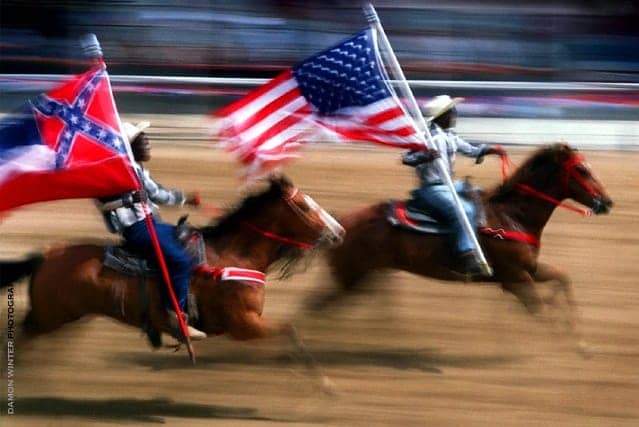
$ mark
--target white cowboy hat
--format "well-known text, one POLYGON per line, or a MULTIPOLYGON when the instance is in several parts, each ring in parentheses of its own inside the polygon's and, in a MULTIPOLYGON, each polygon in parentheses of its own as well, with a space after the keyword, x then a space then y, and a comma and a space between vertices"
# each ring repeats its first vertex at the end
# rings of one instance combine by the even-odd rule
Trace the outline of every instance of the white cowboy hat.
POLYGON ((459 103, 463 102, 465 98, 458 98, 460 97, 452 98, 447 95, 441 95, 437 96, 426 103, 422 106, 422 110, 423 114, 427 117, 426 121, 430 121, 438 117, 446 112, 452 108, 459 103))
POLYGON ((147 128, 151 125, 149 121, 143 121, 134 125, 134 124, 127 122, 122 122, 122 130, 129 143, 132 143, 135 138, 147 128))

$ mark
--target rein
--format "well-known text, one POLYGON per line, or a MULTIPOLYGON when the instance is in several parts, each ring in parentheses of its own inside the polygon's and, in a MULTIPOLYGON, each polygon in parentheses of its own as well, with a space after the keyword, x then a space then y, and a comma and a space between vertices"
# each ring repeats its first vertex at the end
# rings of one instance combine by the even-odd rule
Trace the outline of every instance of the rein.
MULTIPOLYGON (((591 216, 593 212, 589 209, 583 209, 561 201, 548 195, 525 184, 515 184, 516 189, 522 193, 551 203, 559 207, 576 212, 585 217, 591 216)), ((562 164, 562 169, 578 181, 582 187, 591 194, 594 194, 594 190, 581 179, 574 171, 574 167, 584 161, 583 157, 578 155, 574 155, 562 164)), ((505 153, 500 156, 501 164, 502 180, 505 181, 508 176, 508 170, 514 168, 514 164, 505 153)), ((564 174, 562 181, 562 187, 567 186, 567 179, 564 174)))
POLYGON ((262 229, 258 227, 254 224, 250 222, 246 221, 242 221, 242 225, 243 225, 255 232, 266 238, 282 243, 302 249, 306 250, 310 249, 314 246, 308 243, 285 237, 275 233, 262 229))

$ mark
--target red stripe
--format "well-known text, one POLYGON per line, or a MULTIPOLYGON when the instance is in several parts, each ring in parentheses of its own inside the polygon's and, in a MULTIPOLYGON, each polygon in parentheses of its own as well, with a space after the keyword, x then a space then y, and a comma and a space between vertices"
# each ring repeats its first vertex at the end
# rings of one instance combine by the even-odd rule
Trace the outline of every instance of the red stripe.
POLYGON ((231 114, 260 97, 270 90, 282 83, 292 78, 292 70, 289 69, 280 74, 262 86, 250 92, 244 97, 228 106, 221 109, 213 113, 214 116, 221 117, 227 116, 231 114))
POLYGON ((242 161, 246 163, 245 158, 251 157, 250 154, 261 145, 270 139, 294 125, 300 121, 311 112, 310 105, 306 104, 291 114, 285 117, 276 124, 264 132, 250 144, 250 147, 246 148, 249 150, 248 155, 243 157, 242 161))
POLYGON ((399 108, 391 108, 393 109, 386 110, 379 113, 370 117, 364 121, 365 124, 373 126, 378 125, 382 123, 396 118, 404 115, 403 111, 399 108))
MULTIPOLYGON (((381 132, 374 133, 365 131, 361 129, 335 128, 329 128, 333 131, 348 139, 356 141, 375 142, 379 144, 400 148, 405 148, 412 147, 416 142, 401 141, 403 140, 389 131, 386 135, 382 134, 380 137, 381 132)), ((423 144, 419 146, 423 148, 423 144)))
POLYGON ((24 172, 18 171, 0 184, 0 212, 31 203, 62 199, 103 197, 139 188, 139 184, 126 158, 118 155, 108 159, 81 167, 51 171, 24 172))
POLYGON ((241 133, 252 127, 263 120, 265 118, 269 116, 274 112, 282 108, 288 103, 301 96, 298 86, 294 88, 265 105, 264 107, 252 115, 249 119, 238 125, 233 125, 233 132, 237 134, 241 133))

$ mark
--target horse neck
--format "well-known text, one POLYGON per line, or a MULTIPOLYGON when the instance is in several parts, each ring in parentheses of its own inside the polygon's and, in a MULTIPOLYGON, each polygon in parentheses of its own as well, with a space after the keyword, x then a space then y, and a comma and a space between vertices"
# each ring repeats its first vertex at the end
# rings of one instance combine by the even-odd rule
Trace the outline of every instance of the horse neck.
POLYGON ((253 231, 239 224, 228 230, 224 233, 214 238, 206 238, 205 243, 208 249, 212 249, 217 259, 242 259, 242 267, 249 268, 265 272, 271 264, 278 260, 280 243, 258 235, 253 231))
POLYGON ((511 221, 524 230, 530 233, 540 235, 543 229, 549 220, 556 207, 554 203, 547 201, 526 193, 517 189, 517 184, 521 184, 534 189, 555 199, 561 199, 558 189, 547 185, 540 185, 535 178, 511 183, 512 187, 506 195, 496 202, 489 202, 488 205, 493 211, 498 218, 505 222, 511 221))

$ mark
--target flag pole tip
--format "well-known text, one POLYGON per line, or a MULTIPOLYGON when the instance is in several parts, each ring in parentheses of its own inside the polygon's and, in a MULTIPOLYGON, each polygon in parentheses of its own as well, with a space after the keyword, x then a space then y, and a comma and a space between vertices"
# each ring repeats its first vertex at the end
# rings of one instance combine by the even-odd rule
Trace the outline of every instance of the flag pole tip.
POLYGON ((102 57, 103 53, 99 41, 94 33, 88 33, 80 38, 80 44, 83 50, 85 55, 90 58, 102 57))
POLYGON ((371 3, 366 3, 363 7, 365 17, 369 23, 374 24, 375 24, 379 22, 379 20, 378 16, 374 7, 371 3))

